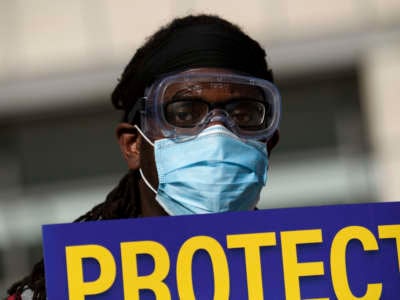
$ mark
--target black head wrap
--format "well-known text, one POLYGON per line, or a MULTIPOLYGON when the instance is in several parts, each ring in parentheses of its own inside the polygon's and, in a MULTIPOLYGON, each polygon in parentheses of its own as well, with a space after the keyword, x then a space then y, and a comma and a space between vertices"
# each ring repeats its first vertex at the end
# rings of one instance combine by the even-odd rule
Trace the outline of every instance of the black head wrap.
POLYGON ((176 20, 153 36, 143 47, 138 50, 130 63, 125 70, 121 81, 113 93, 113 102, 116 107, 125 110, 124 120, 137 99, 143 96, 145 88, 164 74, 199 67, 217 67, 235 70, 272 81, 272 74, 267 65, 265 58, 265 53, 258 43, 242 32, 239 28, 224 20, 217 17, 204 16, 191 16, 176 20))

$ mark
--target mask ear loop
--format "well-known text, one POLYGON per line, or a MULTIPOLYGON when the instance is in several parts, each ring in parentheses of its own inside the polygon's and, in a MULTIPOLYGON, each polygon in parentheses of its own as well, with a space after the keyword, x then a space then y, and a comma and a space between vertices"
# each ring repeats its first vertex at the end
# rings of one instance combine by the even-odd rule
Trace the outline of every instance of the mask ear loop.
MULTIPOLYGON (((143 169, 139 168, 139 172, 142 178, 145 183, 150 189, 150 190, 154 192, 154 194, 157 194, 157 190, 153 187, 144 175, 142 170, 143 169)), ((142 131, 136 124, 134 126, 136 129, 145 140, 154 148, 154 144, 142 131)))
POLYGON ((154 148, 154 144, 143 132, 135 123, 134 127, 147 142, 154 148))
POLYGON ((157 192, 154 188, 149 182, 144 175, 142 170, 143 169, 139 168, 139 171, 142 178, 145 183, 152 191, 153 192, 155 193, 153 194, 157 194, 157 192))

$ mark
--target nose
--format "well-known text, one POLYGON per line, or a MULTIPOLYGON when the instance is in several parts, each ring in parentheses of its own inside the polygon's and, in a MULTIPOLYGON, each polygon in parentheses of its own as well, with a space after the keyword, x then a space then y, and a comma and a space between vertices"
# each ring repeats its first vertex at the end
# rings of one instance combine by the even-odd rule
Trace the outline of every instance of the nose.
POLYGON ((208 127, 214 125, 221 125, 229 129, 234 125, 233 121, 231 120, 228 114, 225 110, 221 109, 215 109, 211 111, 211 115, 209 118, 210 121, 209 122, 207 126, 208 127))

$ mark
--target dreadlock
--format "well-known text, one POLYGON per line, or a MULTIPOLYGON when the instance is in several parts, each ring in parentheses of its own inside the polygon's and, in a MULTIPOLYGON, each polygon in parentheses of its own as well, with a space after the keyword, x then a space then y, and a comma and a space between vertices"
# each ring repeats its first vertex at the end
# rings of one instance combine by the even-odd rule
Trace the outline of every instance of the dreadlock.
MULTIPOLYGON (((119 183, 107 196, 105 201, 97 205, 85 214, 76 219, 74 222, 80 222, 100 220, 105 220, 125 218, 134 218, 139 216, 141 211, 139 197, 139 190, 138 186, 139 172, 136 170, 131 170, 121 179, 119 183)), ((44 270, 43 259, 35 264, 30 274, 21 280, 13 284, 8 290, 8 294, 11 295, 15 294, 18 300, 25 289, 29 289, 33 291, 33 300, 46 300, 44 270)))
MULTIPOLYGON (((111 101, 115 108, 123 111, 123 121, 127 121, 127 117, 136 100, 143 96, 146 88, 161 74, 173 70, 178 70, 185 67, 214 66, 230 67, 273 81, 272 73, 268 68, 265 58, 265 52, 258 43, 249 37, 237 26, 216 16, 208 15, 191 15, 176 19, 166 26, 161 28, 147 40, 145 44, 137 50, 135 54, 124 70, 120 79, 111 96, 111 101), (234 43, 221 45, 213 41, 210 45, 210 49, 202 49, 202 58, 206 57, 207 62, 192 59, 196 55, 191 52, 196 49, 197 45, 187 49, 189 53, 182 55, 175 53, 174 60, 165 59, 166 53, 160 49, 167 48, 168 42, 174 38, 176 43, 177 32, 195 26, 207 26, 218 31, 218 41, 234 43), (223 53, 216 59, 212 60, 215 53, 223 53), (217 46, 224 47, 222 52, 218 52, 217 46), (158 65, 159 58, 160 52, 162 56, 158 65), (230 61, 225 61, 226 56, 230 61), (222 58, 222 62, 217 60, 222 58)), ((107 196, 105 201, 97 205, 73 222, 78 222, 139 217, 141 213, 139 190, 138 186, 140 175, 137 170, 131 170, 123 177, 119 183, 107 196)), ((21 299, 21 294, 29 288, 33 293, 33 300, 46 300, 44 269, 43 258, 33 268, 30 274, 21 280, 13 284, 8 290, 9 295, 14 295, 17 300, 21 299)), ((178 40, 179 49, 186 41, 184 36, 184 41, 178 40)), ((138 124, 138 117, 133 121, 138 124)))

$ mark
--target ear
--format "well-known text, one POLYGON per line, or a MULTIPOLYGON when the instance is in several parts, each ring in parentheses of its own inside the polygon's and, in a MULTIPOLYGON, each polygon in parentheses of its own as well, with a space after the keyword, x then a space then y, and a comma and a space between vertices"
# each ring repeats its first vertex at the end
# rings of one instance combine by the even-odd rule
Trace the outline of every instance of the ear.
POLYGON ((271 154, 273 148, 278 144, 280 136, 279 130, 280 129, 276 130, 270 139, 268 140, 267 145, 268 154, 270 155, 270 152, 271 154))
POLYGON ((140 153, 139 148, 140 150, 141 137, 135 127, 128 123, 120 123, 117 127, 115 132, 120 146, 121 151, 127 163, 129 169, 135 170, 140 168, 140 153))

